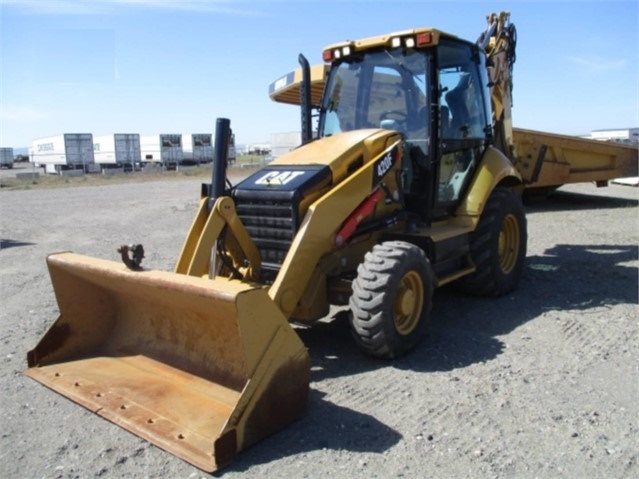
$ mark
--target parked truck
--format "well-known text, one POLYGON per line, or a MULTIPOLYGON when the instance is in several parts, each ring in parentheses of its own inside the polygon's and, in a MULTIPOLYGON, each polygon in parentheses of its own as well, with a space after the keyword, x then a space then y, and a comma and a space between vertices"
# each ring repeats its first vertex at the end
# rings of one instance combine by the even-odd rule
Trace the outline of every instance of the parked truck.
POLYGON ((68 133, 60 135, 33 140, 31 151, 31 161, 38 165, 43 167, 46 173, 60 174, 62 172, 68 170, 80 170, 87 172, 94 166, 95 160, 93 146, 93 137, 91 133, 68 133))
POLYGON ((4 167, 9 169, 13 169, 14 156, 14 152, 13 148, 9 147, 0 147, 0 167, 4 167))
POLYGON ((160 134, 156 135, 149 135, 141 136, 140 140, 141 156, 142 165, 158 165, 168 169, 176 169, 183 160, 184 156, 181 134, 160 134))
POLYGON ((121 168, 125 171, 131 171, 138 170, 141 165, 141 156, 140 135, 131 133, 121 133, 93 137, 93 142, 95 163, 99 165, 101 169, 121 168))
POLYGON ((183 158, 183 164, 198 164, 211 163, 213 160, 213 150, 212 133, 194 133, 192 134, 182 134, 183 158))

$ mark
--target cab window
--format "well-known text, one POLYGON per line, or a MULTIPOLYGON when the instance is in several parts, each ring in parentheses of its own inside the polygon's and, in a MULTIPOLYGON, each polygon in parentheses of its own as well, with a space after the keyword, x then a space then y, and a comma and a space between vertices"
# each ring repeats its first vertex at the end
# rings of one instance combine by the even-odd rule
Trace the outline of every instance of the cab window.
POLYGON ((479 162, 489 134, 488 119, 485 106, 484 91, 478 66, 478 59, 471 46, 463 43, 443 41, 438 47, 439 110, 440 118, 440 137, 437 203, 441 206, 457 204, 467 187, 473 172, 479 162))

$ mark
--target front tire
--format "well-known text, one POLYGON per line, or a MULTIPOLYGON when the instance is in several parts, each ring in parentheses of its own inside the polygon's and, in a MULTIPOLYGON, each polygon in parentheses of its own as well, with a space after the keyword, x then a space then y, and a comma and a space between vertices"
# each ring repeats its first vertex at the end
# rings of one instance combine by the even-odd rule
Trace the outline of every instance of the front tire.
POLYGON ((470 254, 477 270, 472 274, 462 278, 456 282, 456 286, 464 292, 478 296, 501 296, 514 290, 517 286, 524 269, 527 243, 527 228, 525 215, 521 200, 511 189, 504 187, 497 187, 490 196, 485 207, 476 230, 470 236, 470 254))
POLYGON ((366 254, 364 261, 358 268, 358 276, 353 282, 353 293, 350 299, 351 319, 350 319, 353 336, 359 347, 368 354, 376 357, 389 359, 403 355, 415 346, 422 338, 426 330, 432 303, 433 283, 431 266, 423 251, 415 245, 401 241, 389 241, 375 246, 372 251, 366 254))

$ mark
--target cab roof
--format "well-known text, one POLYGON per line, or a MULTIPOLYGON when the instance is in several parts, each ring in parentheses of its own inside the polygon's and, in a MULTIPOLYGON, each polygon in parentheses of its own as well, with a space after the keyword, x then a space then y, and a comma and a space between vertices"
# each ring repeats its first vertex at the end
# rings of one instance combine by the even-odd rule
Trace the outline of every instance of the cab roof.
MULTIPOLYGON (((277 102, 295 105, 300 105, 300 86, 302 82, 302 69, 299 68, 277 79, 269 85, 269 95, 272 100, 277 102)), ((328 65, 320 64, 311 67, 311 105, 314 107, 319 107, 321 100, 329 67, 328 65)))
POLYGON ((437 45, 442 38, 455 39, 459 39, 459 37, 442 31, 437 29, 428 27, 405 30, 358 40, 348 40, 330 45, 324 48, 324 55, 329 52, 351 47, 352 52, 362 51, 374 48, 382 47, 411 46, 410 42, 411 40, 415 42, 413 46, 418 47, 428 47, 437 45), (396 45, 394 42, 400 42, 396 45))
MULTIPOLYGON (((393 48, 403 46, 409 48, 425 48, 435 46, 443 39, 462 40, 458 37, 434 28, 417 28, 356 40, 348 40, 332 44, 323 49, 323 59, 327 63, 355 53, 377 48, 393 48)), ((300 105, 300 85, 302 81, 302 70, 299 68, 270 83, 269 88, 269 96, 273 101, 295 105, 300 105)), ((329 64, 320 64, 311 67, 311 106, 319 107, 329 68, 329 64)))

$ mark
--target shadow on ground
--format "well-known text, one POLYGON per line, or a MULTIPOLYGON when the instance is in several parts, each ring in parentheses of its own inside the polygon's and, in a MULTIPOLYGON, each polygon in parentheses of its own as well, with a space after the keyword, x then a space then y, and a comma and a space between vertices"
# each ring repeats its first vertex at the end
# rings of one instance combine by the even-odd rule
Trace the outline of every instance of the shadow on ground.
POLYGON ((0 239, 0 250, 5 249, 16 247, 27 246, 35 244, 33 243, 28 242, 24 242, 8 239, 0 239))
POLYGON ((551 193, 547 196, 530 194, 525 196, 525 208, 527 214, 560 211, 600 209, 629 208, 639 206, 639 200, 625 198, 605 196, 601 196, 563 191, 559 190, 551 193))
MULTIPOLYGON (((452 285, 436 290, 433 300, 430 333, 416 349, 404 357, 391 361, 394 367, 423 372, 450 371, 493 359, 503 352, 504 346, 498 337, 506 334, 549 311, 578 310, 582 311, 619 304, 638 304, 638 268, 624 264, 638 259, 638 248, 634 246, 558 245, 539 256, 527 257, 526 268, 519 287, 515 292, 500 298, 475 298, 457 292, 452 285)), ((313 366, 311 381, 320 381, 327 378, 360 373, 389 365, 387 361, 371 358, 360 352, 351 337, 347 310, 342 310, 329 322, 321 322, 309 328, 297 331, 309 349, 313 366)))
MULTIPOLYGON (((619 304, 634 304, 638 303, 637 268, 623 264, 638 259, 638 248, 626 246, 574 245, 558 245, 539 256, 528 257, 526 269, 518 291, 501 298, 474 298, 459 293, 452 287, 445 287, 435 293, 430 334, 413 352, 390 363, 392 367, 420 372, 451 371, 496 358, 504 351, 504 345, 498 338, 549 311, 576 310, 582 311, 619 304)), ((402 439, 401 434, 371 416, 326 401, 320 391, 311 389, 308 413, 302 419, 240 455, 230 470, 246 471, 253 465, 296 455, 304 462, 306 452, 323 449, 378 453, 386 451, 402 439)), ((343 310, 309 328, 296 328, 309 350, 312 364, 311 382, 316 383, 329 378, 346 376, 388 367, 390 362, 369 357, 359 351, 351 337, 347 309, 343 310)))
POLYGON ((229 468, 219 472, 223 474, 226 470, 246 471, 256 464, 271 462, 285 457, 300 456, 296 461, 301 462, 305 461, 305 453, 325 449, 329 450, 379 454, 389 449, 403 439, 399 433, 368 414, 364 414, 345 407, 339 406, 323 399, 324 393, 311 389, 307 414, 303 418, 243 452, 229 468))

